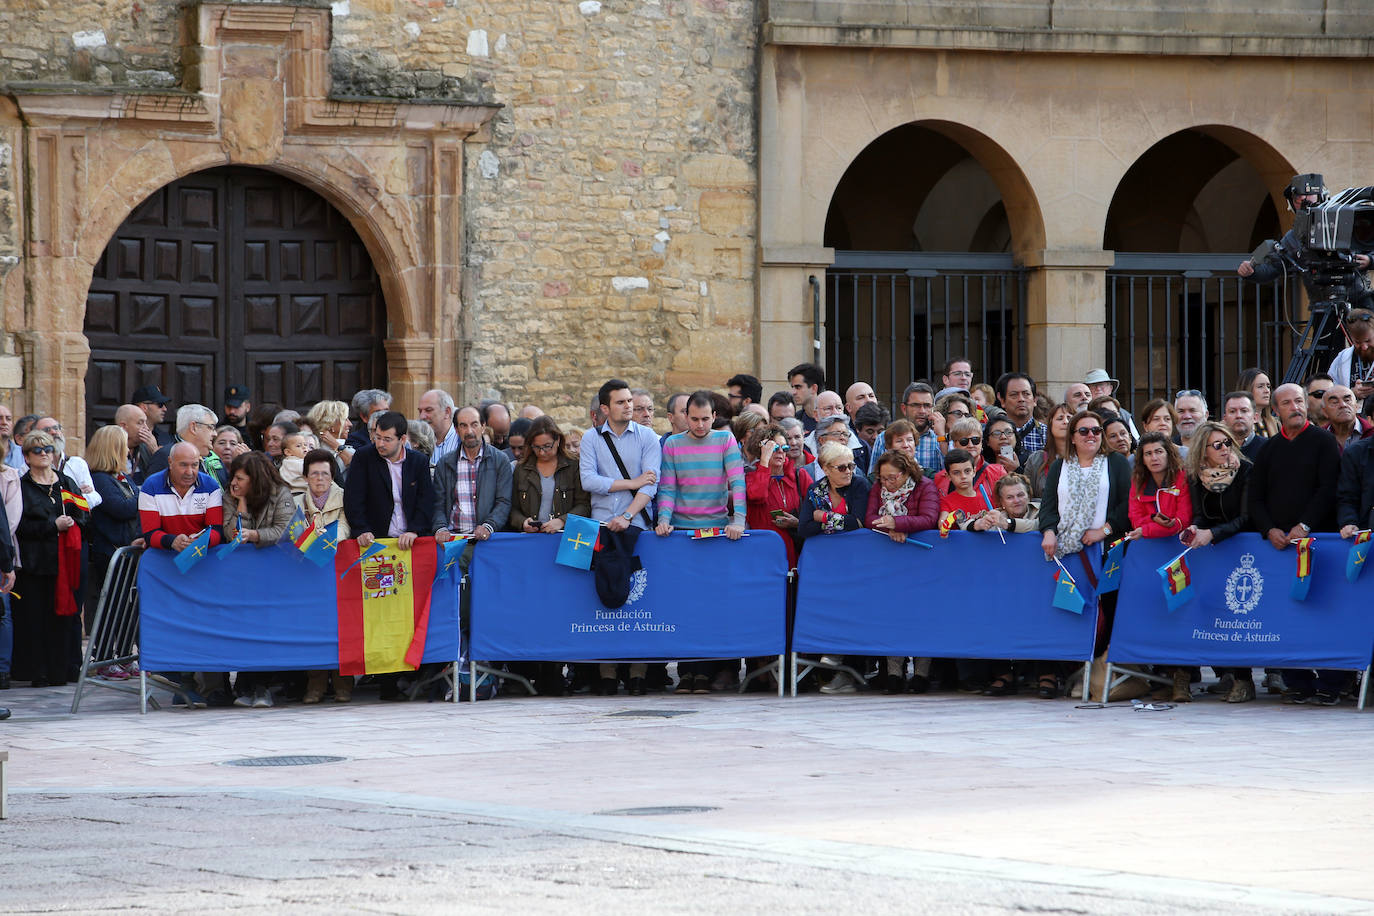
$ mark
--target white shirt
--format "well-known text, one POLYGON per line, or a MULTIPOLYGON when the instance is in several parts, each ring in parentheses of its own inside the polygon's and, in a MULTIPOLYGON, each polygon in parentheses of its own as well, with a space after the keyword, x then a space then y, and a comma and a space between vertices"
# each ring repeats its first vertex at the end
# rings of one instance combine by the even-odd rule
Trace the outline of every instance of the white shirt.
POLYGON ((91 510, 101 504, 102 498, 95 489, 89 467, 82 457, 71 456, 62 458, 60 465, 60 473, 65 474, 71 478, 77 485, 86 499, 91 510))

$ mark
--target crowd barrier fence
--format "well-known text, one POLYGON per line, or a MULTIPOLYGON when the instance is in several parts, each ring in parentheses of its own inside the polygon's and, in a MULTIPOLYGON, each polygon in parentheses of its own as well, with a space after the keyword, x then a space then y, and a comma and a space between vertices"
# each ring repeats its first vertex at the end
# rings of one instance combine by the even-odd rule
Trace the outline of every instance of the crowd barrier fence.
MULTIPOLYGON (((470 663, 476 684, 478 661, 631 661, 774 657, 778 675, 790 654, 794 689, 798 654, 980 658, 1090 662, 1096 625, 1091 581, 1101 572, 1095 559, 1091 575, 1076 554, 1065 563, 1089 599, 1082 615, 1052 607, 1055 567, 1043 558, 1038 537, 953 532, 944 540, 929 532, 917 536, 929 550, 866 530, 812 538, 789 575, 784 548, 776 533, 755 531, 741 541, 643 534, 637 546, 642 565, 623 608, 607 611, 596 593, 593 573, 554 564, 559 538, 502 533, 474 546, 468 577, 451 576, 435 584, 424 661, 470 663), (465 590, 471 606, 471 637, 460 639, 459 606, 465 590)), ((1132 543, 1126 553, 1108 664, 1255 666, 1365 670, 1366 693, 1374 644, 1374 616, 1366 613, 1369 583, 1345 581, 1345 541, 1321 535, 1314 549, 1313 583, 1306 602, 1289 599, 1295 552, 1278 552, 1256 535, 1242 535, 1187 554, 1195 596, 1176 611, 1167 611, 1157 569, 1180 550, 1174 538, 1132 543)), ((257 671, 325 669, 338 666, 336 577, 286 549, 251 549, 220 560, 214 553, 188 576, 176 571, 169 552, 121 550, 111 567, 95 617, 73 711, 86 684, 132 689, 85 679, 87 669, 134 659, 146 670, 257 671)), ((141 704, 149 702, 147 681, 140 677, 141 704)))
POLYGON ((84 650, 71 708, 73 714, 77 714, 86 687, 96 687, 134 694, 139 697, 140 711, 145 714, 150 704, 154 710, 161 707, 152 694, 148 674, 140 662, 139 641, 139 601, 137 577, 142 548, 124 547, 116 551, 111 560, 91 619, 88 623, 88 640, 84 650), (106 680, 98 676, 100 670, 113 665, 125 665, 140 663, 137 680, 106 680))

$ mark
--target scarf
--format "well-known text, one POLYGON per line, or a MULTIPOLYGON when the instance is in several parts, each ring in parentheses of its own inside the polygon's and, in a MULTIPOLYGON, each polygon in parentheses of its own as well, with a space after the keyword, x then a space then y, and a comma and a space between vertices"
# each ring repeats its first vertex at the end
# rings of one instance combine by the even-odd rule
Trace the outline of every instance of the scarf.
POLYGON ((1199 470, 1199 481, 1206 490, 1213 493, 1221 493, 1226 491, 1231 485, 1239 469, 1239 463, 1233 452, 1228 459, 1228 464, 1222 467, 1216 468, 1204 466, 1199 470))
POLYGON ((832 489, 829 479, 823 475, 812 487, 810 495, 816 507, 826 513, 825 519, 821 524, 822 533, 838 533, 844 530, 844 516, 848 509, 842 494, 832 489))
POLYGON ((1099 455, 1094 457, 1091 467, 1082 468, 1074 457, 1065 459, 1061 469, 1058 535, 1056 557, 1061 558, 1083 550, 1082 535, 1092 527, 1102 480, 1106 473, 1107 461, 1105 456, 1099 455))
POLYGON ((889 516, 894 518, 909 515, 907 500, 915 488, 916 481, 908 477, 906 483, 897 490, 889 493, 885 488, 881 490, 881 505, 880 514, 889 516))

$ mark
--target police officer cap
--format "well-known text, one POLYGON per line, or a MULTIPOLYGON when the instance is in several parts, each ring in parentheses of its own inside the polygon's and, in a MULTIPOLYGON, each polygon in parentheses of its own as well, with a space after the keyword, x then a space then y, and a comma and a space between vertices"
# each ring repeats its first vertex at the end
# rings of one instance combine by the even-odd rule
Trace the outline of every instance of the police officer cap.
POLYGON ((1295 196, 1311 194, 1316 194, 1320 199, 1324 194, 1324 180, 1322 175, 1317 173, 1308 173, 1294 176, 1285 190, 1285 198, 1291 202, 1295 196))

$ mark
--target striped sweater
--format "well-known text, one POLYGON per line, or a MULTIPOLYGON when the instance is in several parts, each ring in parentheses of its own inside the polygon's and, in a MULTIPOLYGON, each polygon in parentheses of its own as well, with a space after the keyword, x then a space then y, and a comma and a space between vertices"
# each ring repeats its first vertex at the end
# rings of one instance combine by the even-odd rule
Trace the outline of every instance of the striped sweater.
POLYGON ((728 430, 715 430, 700 440, 686 432, 670 436, 663 445, 661 470, 657 495, 658 520, 680 528, 696 529, 729 524, 732 513, 737 524, 744 525, 746 515, 745 484, 741 454, 735 439, 728 430))
POLYGON ((196 482, 183 498, 172 488, 167 479, 168 472, 164 470, 151 475, 142 485, 139 496, 138 505, 141 527, 149 547, 171 549, 176 536, 182 534, 193 538, 206 528, 211 528, 209 544, 213 546, 223 543, 221 528, 223 521, 223 494, 215 481, 205 473, 198 473, 196 482))

